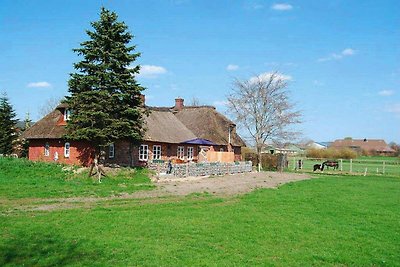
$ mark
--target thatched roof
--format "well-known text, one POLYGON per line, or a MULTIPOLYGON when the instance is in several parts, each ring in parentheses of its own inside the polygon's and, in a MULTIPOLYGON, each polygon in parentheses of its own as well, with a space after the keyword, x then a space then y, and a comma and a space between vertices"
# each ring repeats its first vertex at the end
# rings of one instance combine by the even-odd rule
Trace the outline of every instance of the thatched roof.
POLYGON ((40 120, 34 124, 22 134, 22 137, 28 139, 57 139, 62 138, 65 132, 65 126, 58 123, 63 115, 60 109, 55 109, 50 113, 40 120))
MULTIPOLYGON (((147 107, 151 113, 145 119, 145 126, 147 130, 144 139, 148 141, 152 141, 170 143, 181 143, 189 140, 198 138, 207 139, 219 145, 228 145, 229 126, 234 126, 234 123, 221 114, 216 111, 214 107, 206 106, 199 107, 185 107, 179 111, 166 107, 147 107)), ((65 124, 60 123, 63 119, 63 110, 68 107, 64 104, 60 104, 56 109, 33 125, 33 126, 23 133, 23 137, 27 139, 57 139, 62 138, 65 133, 65 124)), ((231 133, 231 143, 235 146, 246 146, 234 130, 231 133)))
POLYGON ((384 140, 380 139, 338 139, 340 140, 335 140, 331 145, 331 147, 338 148, 343 148, 348 147, 346 148, 361 149, 367 151, 373 151, 390 153, 391 152, 396 152, 388 146, 384 140))
MULTIPOLYGON (((181 111, 176 112, 175 116, 190 130, 199 138, 207 139, 217 144, 222 145, 228 145, 229 127, 232 126, 236 126, 233 122, 220 113, 216 111, 215 107, 205 106, 200 106, 198 107, 184 107, 181 111)), ((231 131, 231 143, 235 146, 245 146, 245 144, 235 131, 231 131)))
POLYGON ((146 119, 146 124, 147 132, 146 130, 145 140, 150 141, 156 141, 170 143, 180 143, 192 139, 197 138, 182 122, 177 119, 173 113, 169 111, 165 111, 151 110, 150 114, 146 119))

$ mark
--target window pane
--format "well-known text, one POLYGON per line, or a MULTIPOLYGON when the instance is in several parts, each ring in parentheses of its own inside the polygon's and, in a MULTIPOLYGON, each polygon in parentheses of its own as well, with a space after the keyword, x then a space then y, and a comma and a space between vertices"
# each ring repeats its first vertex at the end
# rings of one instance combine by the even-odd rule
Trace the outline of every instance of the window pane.
POLYGON ((64 155, 65 157, 69 157, 70 155, 70 143, 65 143, 64 151, 64 155))
POLYGON ((153 148, 153 159, 161 159, 161 146, 159 145, 154 145, 153 148))
POLYGON ((115 147, 114 144, 110 144, 109 149, 109 158, 114 158, 115 147))
POLYGON ((49 156, 50 154, 49 147, 50 149, 49 143, 46 142, 45 145, 44 156, 49 156))
POLYGON ((141 145, 139 149, 139 160, 146 161, 148 160, 148 145, 141 145))

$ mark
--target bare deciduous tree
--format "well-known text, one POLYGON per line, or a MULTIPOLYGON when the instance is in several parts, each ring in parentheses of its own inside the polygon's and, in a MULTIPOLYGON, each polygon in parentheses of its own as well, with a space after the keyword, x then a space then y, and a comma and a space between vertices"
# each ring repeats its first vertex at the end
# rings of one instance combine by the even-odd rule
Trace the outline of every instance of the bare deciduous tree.
POLYGON ((201 106, 201 104, 200 99, 194 96, 191 101, 191 106, 201 106))
POLYGON ((54 110, 61 102, 63 98, 61 97, 50 97, 52 98, 48 98, 43 105, 39 107, 39 111, 38 112, 40 117, 44 117, 45 116, 54 110))
POLYGON ((281 142, 294 139, 298 133, 292 130, 291 126, 300 123, 301 112, 294 110, 294 105, 289 100, 287 77, 275 71, 274 73, 260 75, 244 81, 235 79, 231 94, 228 97, 228 104, 229 112, 232 114, 238 125, 246 129, 250 135, 252 141, 255 145, 258 157, 258 170, 261 171, 261 156, 262 148, 266 145, 267 141, 281 142))

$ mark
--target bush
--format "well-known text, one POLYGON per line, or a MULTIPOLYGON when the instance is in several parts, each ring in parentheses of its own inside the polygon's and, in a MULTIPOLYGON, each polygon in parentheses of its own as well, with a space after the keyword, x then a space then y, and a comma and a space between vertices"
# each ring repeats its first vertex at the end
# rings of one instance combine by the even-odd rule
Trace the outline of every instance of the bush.
POLYGON ((262 154, 261 160, 261 164, 264 171, 265 170, 273 171, 277 170, 278 160, 278 154, 262 154))
POLYGON ((258 162, 257 157, 257 153, 252 149, 247 147, 243 147, 242 150, 242 158, 246 161, 251 161, 253 166, 256 166, 258 162))
POLYGON ((357 153, 353 150, 348 148, 338 149, 333 148, 330 148, 326 149, 311 149, 307 150, 306 155, 307 158, 317 158, 336 159, 353 159, 358 157, 357 153))

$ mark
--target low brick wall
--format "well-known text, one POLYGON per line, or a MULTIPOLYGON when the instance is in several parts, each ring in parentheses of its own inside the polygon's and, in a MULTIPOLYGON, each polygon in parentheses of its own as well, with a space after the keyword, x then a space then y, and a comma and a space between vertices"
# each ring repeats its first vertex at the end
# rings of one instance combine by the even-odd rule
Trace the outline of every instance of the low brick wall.
MULTIPOLYGON (((251 160, 246 162, 242 162, 226 163, 220 162, 198 163, 172 164, 172 168, 171 175, 178 177, 198 176, 217 175, 233 174, 237 173, 250 172, 252 171, 252 164, 251 160)), ((157 172, 158 173, 167 173, 168 167, 168 162, 160 160, 148 161, 148 168, 157 172)))

